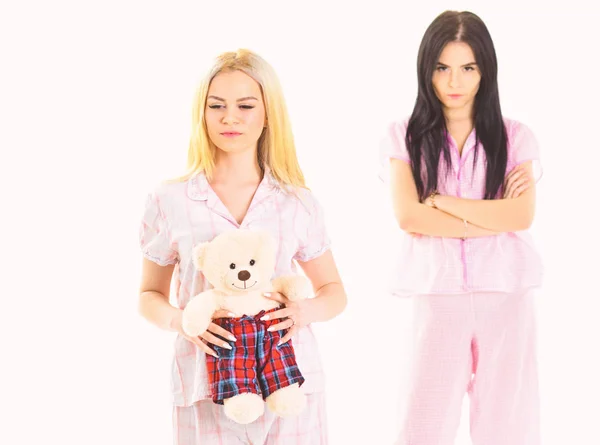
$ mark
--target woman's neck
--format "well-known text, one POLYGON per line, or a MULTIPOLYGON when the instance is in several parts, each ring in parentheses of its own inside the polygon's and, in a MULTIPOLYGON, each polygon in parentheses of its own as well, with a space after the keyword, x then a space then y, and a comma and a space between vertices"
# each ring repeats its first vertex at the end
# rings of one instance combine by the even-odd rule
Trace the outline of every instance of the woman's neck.
POLYGON ((448 131, 456 143, 458 150, 461 155, 465 143, 469 135, 473 129, 474 123, 472 112, 472 107, 467 108, 457 109, 445 109, 444 114, 448 131))
POLYGON ((238 153, 228 153, 221 150, 217 149, 216 161, 212 181, 214 183, 221 183, 225 182, 230 183, 257 183, 261 181, 262 177, 262 171, 257 160, 256 150, 248 150, 238 153))
POLYGON ((457 109, 452 109, 444 108, 444 115, 448 129, 451 127, 458 127, 463 128, 468 126, 472 128, 473 126, 473 112, 472 107, 467 107, 463 108, 457 109))

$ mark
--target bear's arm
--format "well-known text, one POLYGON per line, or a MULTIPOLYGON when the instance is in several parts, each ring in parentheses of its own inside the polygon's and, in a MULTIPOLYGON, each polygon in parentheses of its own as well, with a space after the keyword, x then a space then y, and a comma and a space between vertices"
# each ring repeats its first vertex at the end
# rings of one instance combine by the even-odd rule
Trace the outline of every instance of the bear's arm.
POLYGON ((185 333, 190 336, 197 336, 205 332, 212 321, 212 316, 215 311, 219 309, 219 305, 220 295, 218 291, 211 289, 200 293, 192 298, 183 311, 182 322, 182 327, 185 333))
POLYGON ((308 298, 312 291, 312 286, 310 281, 305 276, 299 275, 293 275, 289 276, 281 276, 272 280, 272 284, 273 290, 282 294, 292 301, 296 301, 308 298))

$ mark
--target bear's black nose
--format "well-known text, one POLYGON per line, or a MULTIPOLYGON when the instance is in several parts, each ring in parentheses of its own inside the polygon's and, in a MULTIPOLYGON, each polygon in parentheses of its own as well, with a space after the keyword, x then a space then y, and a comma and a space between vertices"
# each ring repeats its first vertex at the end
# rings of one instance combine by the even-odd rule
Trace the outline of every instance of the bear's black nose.
POLYGON ((248 271, 244 270, 243 270, 238 273, 238 279, 242 281, 247 281, 249 278, 250 280, 251 275, 248 271))

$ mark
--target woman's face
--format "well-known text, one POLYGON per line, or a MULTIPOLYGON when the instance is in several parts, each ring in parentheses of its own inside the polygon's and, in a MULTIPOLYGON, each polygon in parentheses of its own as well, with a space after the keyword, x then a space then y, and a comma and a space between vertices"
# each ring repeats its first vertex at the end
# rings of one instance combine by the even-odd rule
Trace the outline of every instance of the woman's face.
POLYGON ((216 75, 210 83, 205 111, 205 119, 209 138, 216 147, 227 153, 237 153, 248 150, 256 150, 257 142, 263 131, 266 123, 265 109, 260 86, 255 80, 243 72, 237 70, 222 72, 216 75))
POLYGON ((481 74, 477 65, 475 57, 470 46, 463 42, 450 42, 444 48, 441 54, 434 72, 432 82, 436 95, 443 106, 445 110, 472 109, 475 97, 478 91, 481 78, 481 74))

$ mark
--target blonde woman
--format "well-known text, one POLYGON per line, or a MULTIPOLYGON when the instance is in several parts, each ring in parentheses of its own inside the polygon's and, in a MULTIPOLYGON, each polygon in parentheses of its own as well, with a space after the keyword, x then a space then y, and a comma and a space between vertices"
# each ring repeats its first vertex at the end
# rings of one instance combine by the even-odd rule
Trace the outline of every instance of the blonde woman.
MULTIPOLYGON (((174 443, 179 445, 206 444, 267 444, 300 443, 307 445, 327 443, 323 370, 310 323, 330 320, 342 312, 346 304, 346 295, 332 255, 321 207, 311 192, 306 188, 296 155, 294 142, 285 103, 277 77, 268 63, 256 54, 246 50, 221 54, 198 89, 193 110, 193 126, 188 158, 188 173, 181 178, 158 186, 148 197, 141 227, 140 242, 144 258, 140 294, 140 312, 145 318, 162 329, 177 332, 172 372, 174 443), (235 338, 215 322, 198 338, 186 337, 181 328, 182 310, 195 295, 209 288, 207 281, 194 267, 191 255, 194 244, 210 240, 223 231, 238 229, 268 229, 278 241, 276 275, 295 272, 298 264, 313 284, 316 297, 293 303, 280 294, 265 295, 286 306, 271 316, 279 321, 274 328, 288 330, 281 342, 292 339, 298 365, 305 379, 302 388, 307 395, 307 406, 298 418, 278 418, 268 411, 254 422, 244 425, 234 423, 225 416, 222 405, 213 403, 207 378, 206 353, 216 356, 215 347, 228 348, 235 338), (176 307, 170 304, 169 295, 173 276, 176 307)), ((216 321, 233 315, 224 312, 216 312, 213 317, 216 321)))

